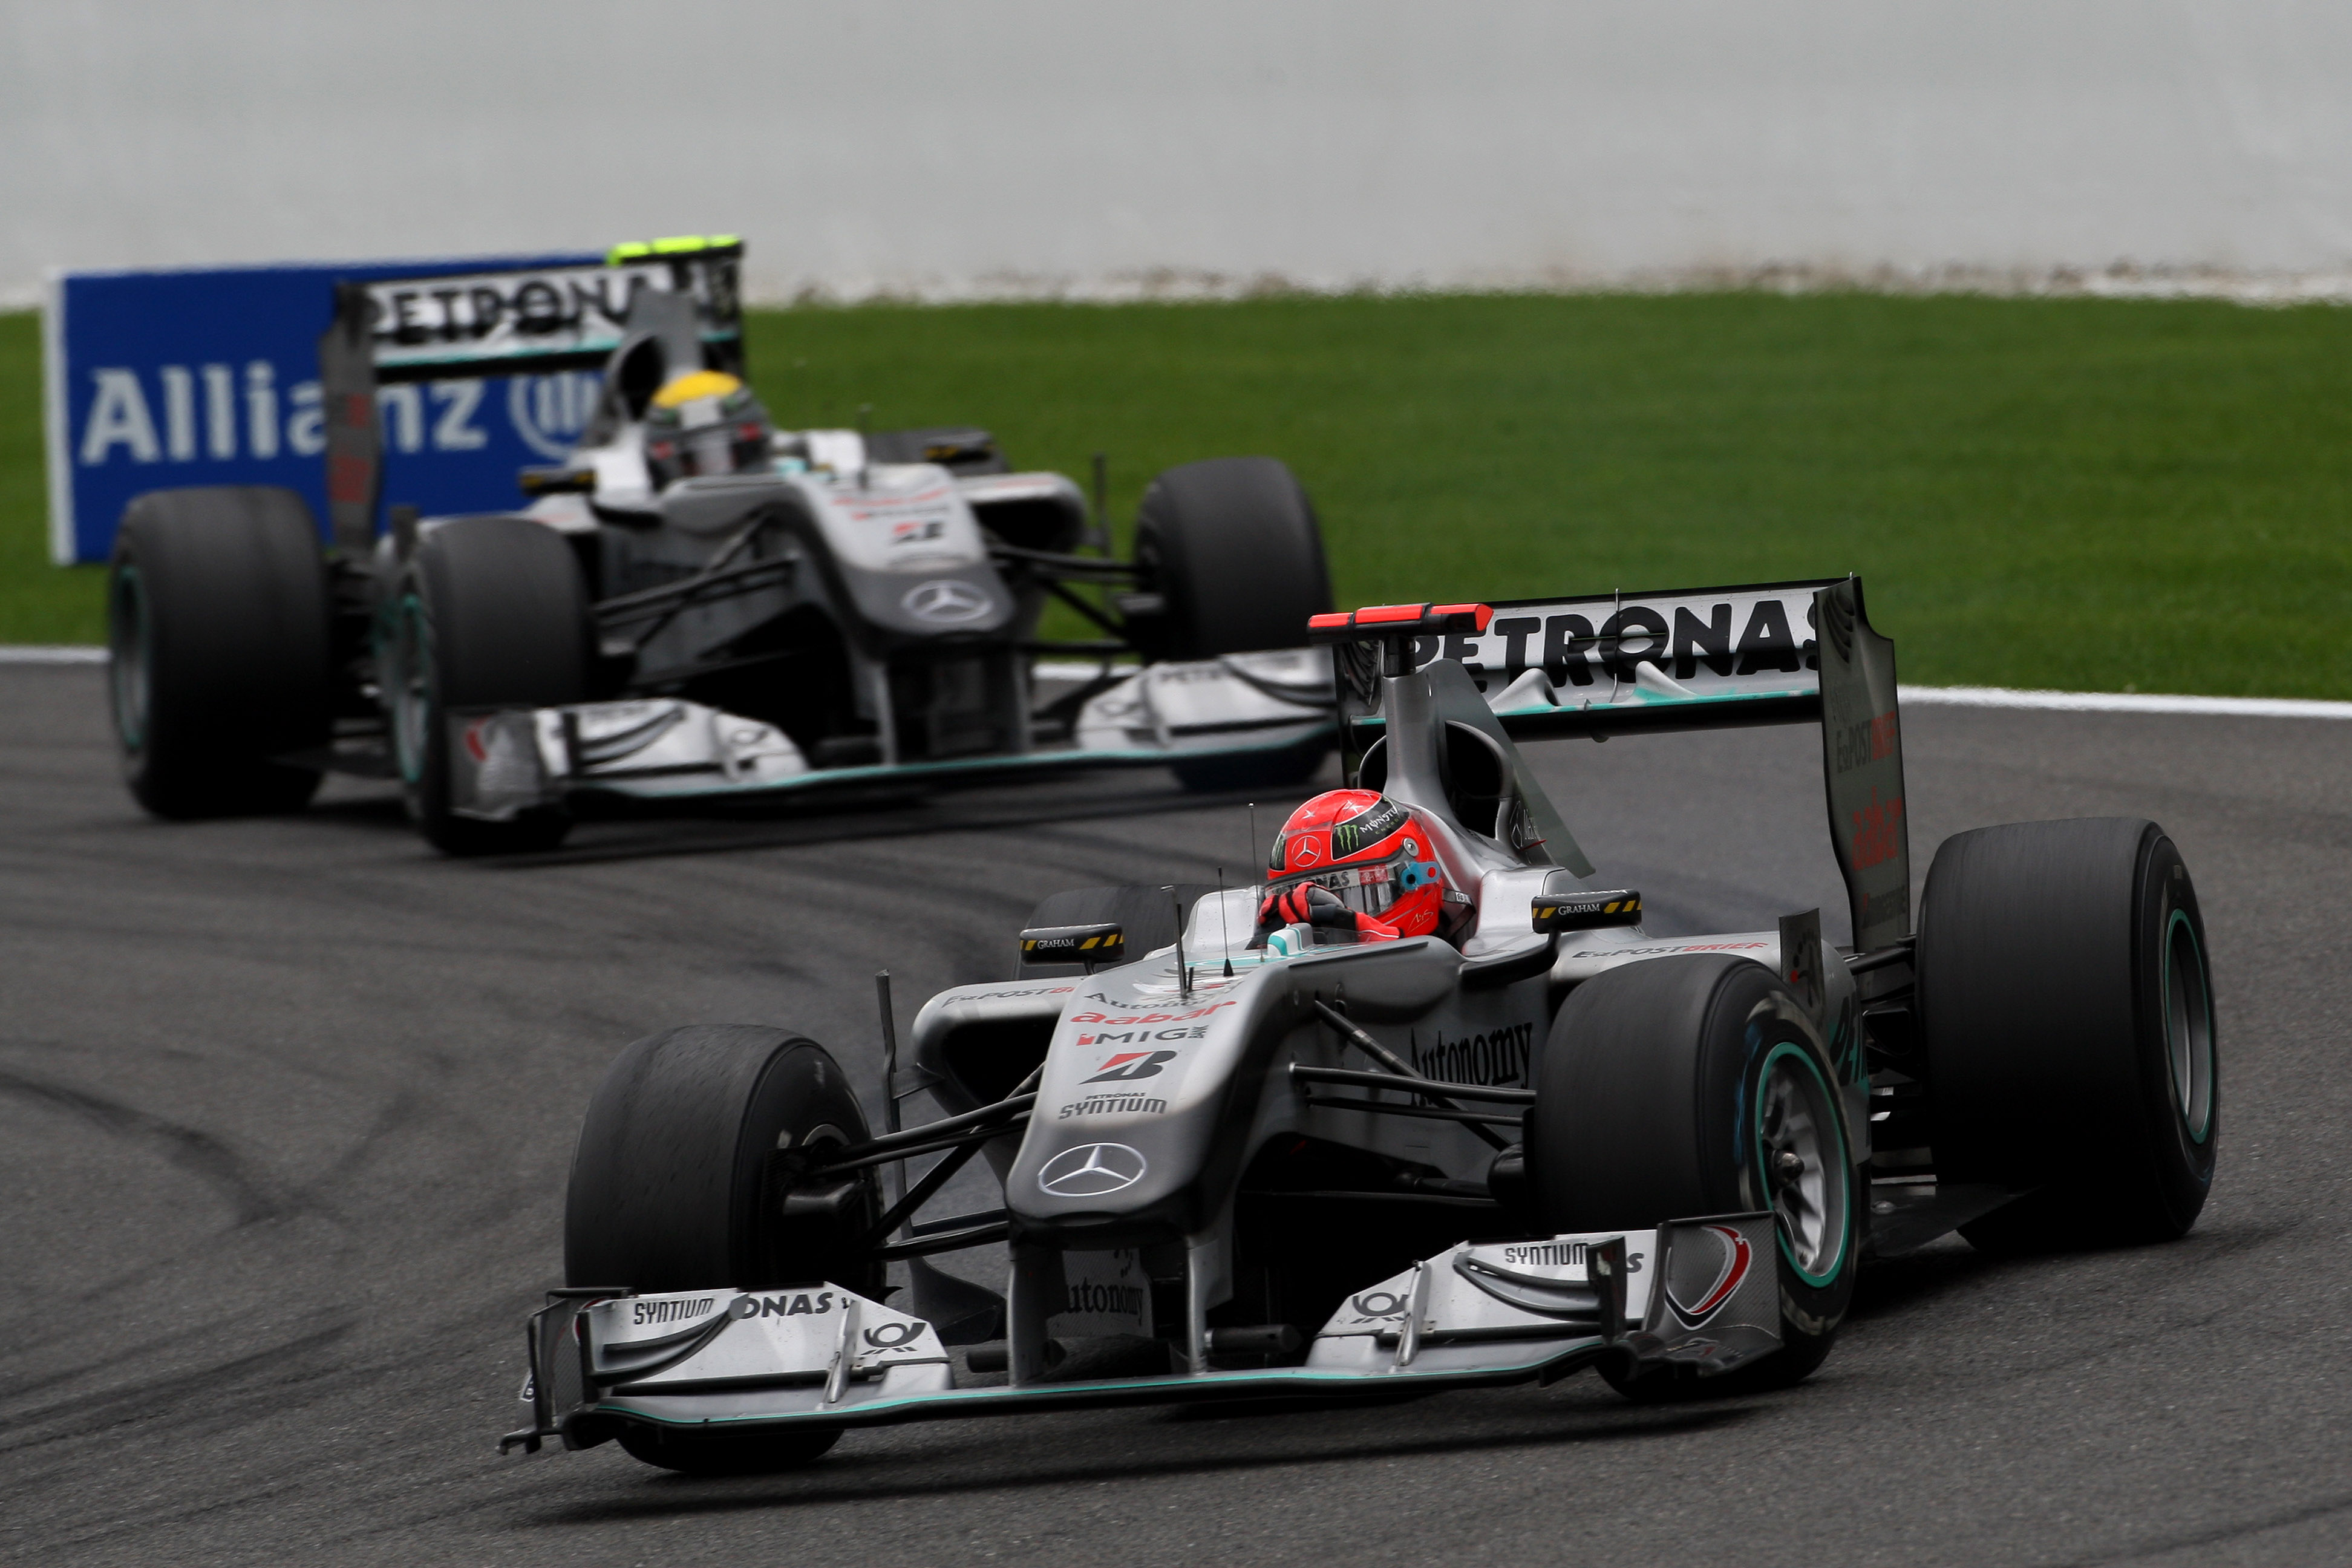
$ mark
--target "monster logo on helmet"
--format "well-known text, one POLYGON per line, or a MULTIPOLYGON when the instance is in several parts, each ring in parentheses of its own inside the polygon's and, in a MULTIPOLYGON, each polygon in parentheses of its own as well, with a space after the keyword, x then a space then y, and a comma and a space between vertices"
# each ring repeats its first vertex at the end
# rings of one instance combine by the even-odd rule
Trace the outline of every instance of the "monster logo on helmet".
POLYGON ((1371 806, 1334 825, 1330 830, 1331 855, 1334 859, 1344 859, 1360 849, 1385 839, 1405 825, 1409 816, 1404 808, 1383 795, 1371 806))

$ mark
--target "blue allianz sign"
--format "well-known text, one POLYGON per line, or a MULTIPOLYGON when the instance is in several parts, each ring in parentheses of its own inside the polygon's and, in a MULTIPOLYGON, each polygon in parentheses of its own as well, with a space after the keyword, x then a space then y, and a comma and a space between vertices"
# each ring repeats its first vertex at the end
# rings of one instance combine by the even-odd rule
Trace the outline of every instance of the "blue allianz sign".
MULTIPOLYGON (((126 503, 147 489, 215 484, 280 484, 301 491, 324 526, 324 424, 316 342, 331 321, 336 282, 443 276, 512 268, 596 265, 598 256, 561 255, 437 261, 63 274, 55 280, 44 322, 47 425, 52 557, 60 563, 104 562, 126 503)), ((428 514, 505 509, 519 504, 518 468, 561 458, 589 416, 599 382, 594 371, 564 370, 541 375, 401 383, 379 387, 386 502, 415 504, 428 514)))

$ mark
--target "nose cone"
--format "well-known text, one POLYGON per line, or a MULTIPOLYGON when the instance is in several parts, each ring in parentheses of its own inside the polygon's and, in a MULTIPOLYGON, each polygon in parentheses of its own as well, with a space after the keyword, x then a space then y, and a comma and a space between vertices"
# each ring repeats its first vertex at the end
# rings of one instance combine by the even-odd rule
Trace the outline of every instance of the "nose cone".
POLYGON ((1165 953, 1098 974, 1067 1004, 1051 1043, 1034 1111, 1005 1181, 1005 1205, 1014 1236, 1076 1249, 1146 1245, 1200 1233, 1223 1205, 1240 1169, 1269 1056, 1296 1012, 1281 966, 1245 968, 1235 978, 1181 985, 1165 953))
POLYGON ((1032 1125, 1006 1184, 1006 1207, 1016 1233, 1030 1237, 1054 1237, 1066 1246, 1134 1246, 1182 1234, 1194 1220, 1205 1145, 1213 1131, 1213 1110, 1198 1107, 1186 1110, 1032 1125))
POLYGON ((1115 1142, 1093 1142, 1065 1149, 1046 1161, 1038 1172, 1037 1184, 1042 1192, 1059 1198, 1101 1198, 1134 1187, 1149 1173, 1150 1163, 1143 1152, 1129 1144, 1115 1142))

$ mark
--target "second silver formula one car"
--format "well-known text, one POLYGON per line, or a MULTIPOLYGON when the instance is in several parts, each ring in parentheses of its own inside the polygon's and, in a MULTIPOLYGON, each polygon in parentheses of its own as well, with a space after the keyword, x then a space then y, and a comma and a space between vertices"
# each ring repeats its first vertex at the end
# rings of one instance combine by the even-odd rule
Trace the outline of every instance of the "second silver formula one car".
POLYGON ((545 268, 345 285, 321 349, 331 543, 322 554, 306 503, 291 489, 217 488, 150 491, 128 508, 114 552, 110 604, 114 718, 133 795, 163 816, 290 808, 308 800, 326 770, 397 778, 426 837, 451 853, 547 848, 563 837, 572 803, 597 795, 654 801, 906 788, 1077 767, 1166 764, 1191 788, 1300 778, 1321 763, 1334 737, 1328 658, 1298 646, 1300 624, 1330 603, 1318 524, 1302 487, 1272 458, 1208 458, 1160 473, 1144 495, 1129 560, 1111 559, 1100 504, 1056 472, 1012 472, 986 430, 776 430, 745 382, 734 241, 627 247, 608 267, 545 268), (431 518, 380 502, 383 386, 593 366, 604 382, 580 446, 562 466, 524 471, 525 509, 487 495, 479 512, 431 518), (1041 616, 1055 603, 1092 622, 1093 637, 1041 638, 1041 616), (1076 666, 1077 678, 1041 683, 1041 658, 1076 666))
POLYGON ((1915 931, 1894 660, 1852 580, 1503 605, 1389 606, 1315 618, 1339 667, 1357 786, 1317 797, 1285 824, 1262 888, 1096 889, 1049 898, 1023 936, 1015 978, 943 991, 921 1009, 901 1068, 885 997, 885 1127, 875 1132, 840 1062, 788 1027, 680 1028, 631 1045, 593 1097, 574 1154, 565 1221, 566 1284, 530 1321, 525 1422, 508 1446, 619 1444, 648 1463, 695 1472, 803 1463, 860 1425, 1087 1405, 1397 1392, 1553 1379, 1590 1367, 1637 1400, 1787 1385, 1831 1352, 1865 1257, 1900 1253, 1956 1228, 1987 1248, 2106 1244, 2179 1236, 2197 1217, 2215 1165, 2216 1050, 2204 933, 2187 866, 2162 830, 2140 818, 2016 824, 1957 835, 1937 855, 1915 931), (1517 739, 1818 721, 1829 812, 1855 942, 1825 945, 1818 910, 1792 910, 1772 929, 1669 938, 1644 931, 1640 892, 1601 882, 1523 762, 1517 739), (922 1210, 976 1156, 1002 1186, 999 1205, 925 1221, 922 1210), (1011 1259, 1002 1293, 939 1270, 938 1255, 1004 1244, 1011 1259), (902 1131, 898 1102, 927 1090, 950 1114, 902 1131))

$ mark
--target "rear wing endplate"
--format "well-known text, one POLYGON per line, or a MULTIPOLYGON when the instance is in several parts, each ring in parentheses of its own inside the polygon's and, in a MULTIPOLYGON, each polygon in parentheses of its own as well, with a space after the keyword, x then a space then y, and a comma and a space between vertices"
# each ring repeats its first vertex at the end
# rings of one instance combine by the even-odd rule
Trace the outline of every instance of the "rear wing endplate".
POLYGON ((1819 679, 1824 775, 1832 836, 1849 897, 1855 952, 1867 952, 1891 947, 1911 934, 1910 871, 1895 655, 1892 640, 1874 631, 1865 616, 1860 579, 1856 576, 1816 592, 1819 629, 1819 679))
POLYGON ((1832 837, 1848 894, 1856 951, 1887 948, 1911 932, 1910 877, 1893 642, 1869 626, 1858 576, 1693 590, 1627 593, 1454 606, 1391 607, 1318 619, 1313 640, 1333 644, 1344 748, 1352 769, 1362 729, 1381 724, 1383 642, 1402 650, 1408 669, 1450 658, 1475 680, 1496 722, 1513 740, 1623 735, 1817 721, 1822 725, 1824 778, 1832 837))

